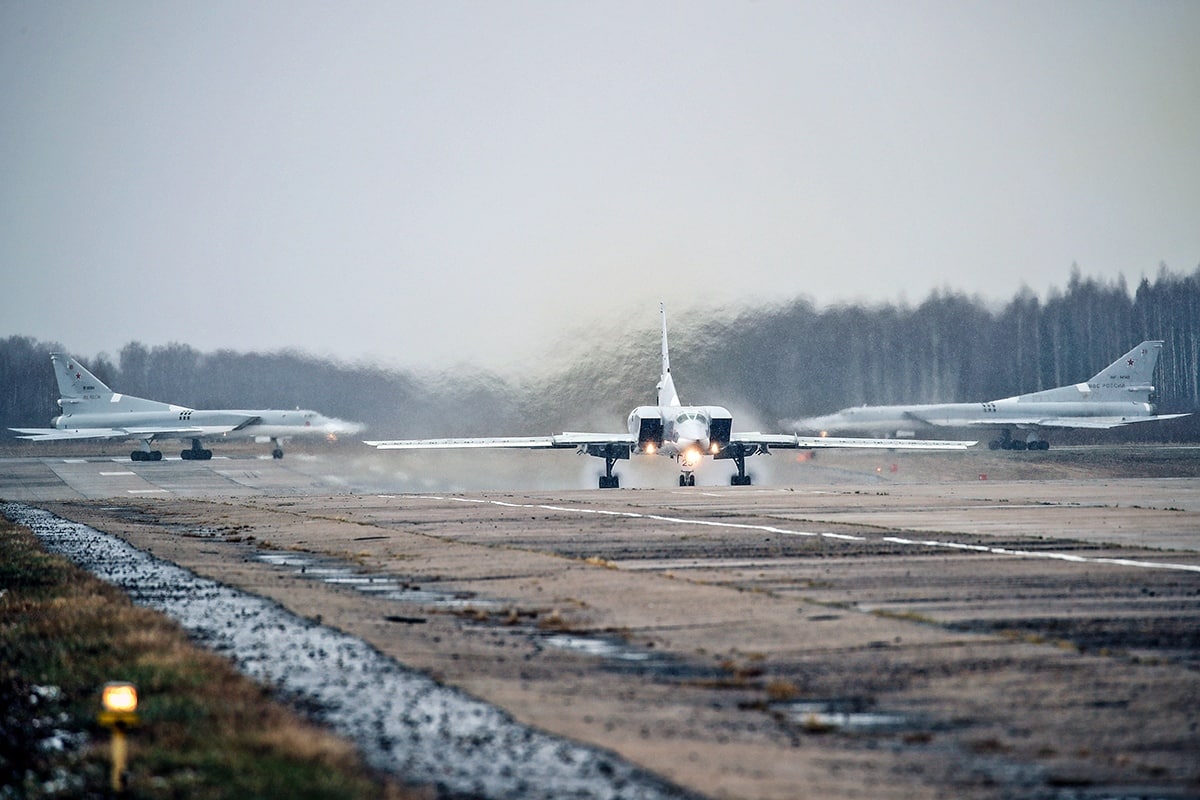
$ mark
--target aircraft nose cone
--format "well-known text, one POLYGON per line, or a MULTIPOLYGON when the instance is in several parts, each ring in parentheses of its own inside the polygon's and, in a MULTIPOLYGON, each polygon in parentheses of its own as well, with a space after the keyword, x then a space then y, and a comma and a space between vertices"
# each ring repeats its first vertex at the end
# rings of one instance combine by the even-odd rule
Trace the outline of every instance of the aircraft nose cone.
POLYGON ((681 450, 694 446, 703 452, 707 452, 710 444, 710 435, 707 426, 697 421, 689 421, 677 427, 677 441, 681 450))

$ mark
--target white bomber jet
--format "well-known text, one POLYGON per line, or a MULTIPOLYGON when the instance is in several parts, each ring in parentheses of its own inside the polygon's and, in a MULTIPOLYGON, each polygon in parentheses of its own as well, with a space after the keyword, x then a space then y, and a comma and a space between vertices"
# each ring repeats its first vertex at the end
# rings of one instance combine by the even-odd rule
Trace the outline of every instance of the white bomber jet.
POLYGON ((535 449, 572 448, 579 453, 605 459, 605 474, 599 477, 599 488, 619 488, 619 477, 611 472, 617 460, 628 459, 634 454, 661 455, 678 459, 680 469, 679 486, 695 486, 694 470, 706 455, 718 459, 733 459, 738 473, 731 477, 731 485, 751 485, 751 477, 745 473, 745 459, 756 454, 769 454, 770 448, 791 449, 828 448, 877 448, 919 450, 965 450, 975 441, 900 441, 882 439, 807 437, 784 434, 740 433, 732 432, 732 414, 721 406, 685 406, 681 404, 670 372, 665 306, 660 306, 662 321, 661 375, 658 385, 658 405, 637 406, 628 416, 628 433, 584 433, 570 432, 538 437, 458 438, 379 441, 364 442, 379 449, 519 448, 535 449))
POLYGON ((914 436, 918 431, 939 428, 987 428, 1000 430, 999 437, 989 442, 991 450, 1049 450, 1049 443, 1044 436, 1045 429, 1106 429, 1133 423, 1182 417, 1189 414, 1157 415, 1154 400, 1153 374, 1163 345, 1163 341, 1144 341, 1085 382, 981 403, 959 403, 852 407, 829 415, 785 422, 783 426, 799 431, 871 432, 880 435, 914 436), (1012 439, 1011 428, 1028 431, 1026 439, 1012 439))
POLYGON ((191 440, 191 447, 180 452, 184 460, 206 460, 212 458, 212 451, 201 447, 201 441, 249 438, 273 444, 273 458, 283 458, 281 442, 297 436, 334 437, 361 433, 363 425, 326 417, 312 410, 201 410, 115 393, 71 356, 53 353, 51 357, 60 391, 59 405, 63 413, 51 420, 52 428, 10 428, 22 438, 33 441, 51 441, 97 439, 120 440, 140 440, 142 449, 131 452, 131 461, 158 461, 162 459, 162 451, 151 449, 150 443, 159 439, 191 440))

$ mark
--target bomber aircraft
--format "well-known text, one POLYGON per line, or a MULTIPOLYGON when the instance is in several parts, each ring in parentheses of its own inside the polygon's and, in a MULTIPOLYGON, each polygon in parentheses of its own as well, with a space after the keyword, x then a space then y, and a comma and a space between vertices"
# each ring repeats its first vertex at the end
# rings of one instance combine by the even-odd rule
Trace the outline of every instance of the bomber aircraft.
POLYGON ((914 436, 918 431, 942 428, 982 428, 999 430, 999 437, 988 442, 990 450, 1048 450, 1050 445, 1044 434, 1047 429, 1105 429, 1135 423, 1184 417, 1188 414, 1157 415, 1155 389, 1151 382, 1163 341, 1144 341, 1085 382, 986 402, 852 407, 828 415, 785 422, 784 426, 798 431, 839 432, 866 432, 890 436, 914 436), (1013 439, 1011 428, 1028 431, 1025 439, 1013 439))
POLYGON ((51 420, 52 428, 11 428, 20 438, 35 441, 52 441, 98 439, 113 440, 139 440, 142 448, 131 452, 130 459, 136 461, 160 461, 163 452, 151 448, 151 443, 160 439, 190 440, 192 446, 179 453, 184 460, 206 460, 212 458, 212 451, 201 446, 202 441, 248 438, 273 444, 272 456, 277 459, 284 457, 280 443, 299 436, 333 438, 361 433, 364 425, 327 417, 310 410, 202 410, 116 393, 69 355, 52 352, 51 357, 60 391, 59 405, 63 413, 51 420))
POLYGON ((589 433, 567 432, 549 436, 525 437, 459 438, 371 441, 364 442, 379 449, 515 448, 539 449, 574 448, 578 453, 605 459, 605 473, 599 477, 599 488, 619 488, 619 476, 612 473, 615 462, 637 455, 658 455, 676 458, 680 466, 679 486, 694 486, 696 468, 705 456, 733 460, 738 472, 730 478, 731 485, 751 485, 751 476, 745 472, 745 459, 756 454, 768 454, 770 449, 849 448, 876 448, 918 450, 965 450, 975 441, 900 441, 884 439, 809 437, 784 434, 742 433, 732 431, 732 413, 722 406, 686 406, 681 403, 672 378, 669 362, 665 305, 659 305, 662 321, 661 373, 658 385, 657 405, 637 406, 628 415, 628 433, 589 433))

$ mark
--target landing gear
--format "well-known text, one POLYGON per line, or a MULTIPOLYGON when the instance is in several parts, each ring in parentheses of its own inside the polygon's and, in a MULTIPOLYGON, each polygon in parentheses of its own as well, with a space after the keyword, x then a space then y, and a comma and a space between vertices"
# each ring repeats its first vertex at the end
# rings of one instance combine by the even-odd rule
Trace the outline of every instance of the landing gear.
POLYGON ((579 451, 593 457, 603 458, 605 462, 605 473, 599 477, 599 489, 614 488, 619 488, 619 477, 613 474, 613 467, 617 460, 630 458, 630 446, 625 444, 609 443, 589 444, 581 447, 579 451))
POLYGON ((682 473, 679 477, 679 487, 695 486, 695 477, 694 473, 682 473))
POLYGON ((1001 434, 1000 438, 990 441, 988 445, 989 449, 993 450, 1032 451, 1046 451, 1050 449, 1050 445, 1048 441, 1039 439, 1029 439, 1025 441, 1012 439, 1009 431, 1005 430, 1001 434))
POLYGON ((730 486, 748 486, 752 484, 751 477, 745 473, 745 462, 746 454, 743 448, 739 445, 730 444, 727 449, 729 452, 729 457, 733 459, 737 468, 738 473, 730 478, 730 486))
POLYGON ((162 461, 162 455, 161 451, 146 449, 148 450, 136 450, 131 452, 130 457, 131 461, 162 461))
POLYGON ((272 457, 277 460, 283 458, 284 453, 277 439, 272 438, 271 442, 273 443, 272 457))
POLYGON ((182 450, 180 454, 183 460, 210 460, 212 457, 212 450, 201 448, 201 442, 197 439, 193 439, 191 448, 182 450))
POLYGON ((612 469, 618 457, 610 454, 604 456, 605 462, 605 474, 599 477, 599 489, 614 488, 619 488, 619 476, 613 474, 612 469))

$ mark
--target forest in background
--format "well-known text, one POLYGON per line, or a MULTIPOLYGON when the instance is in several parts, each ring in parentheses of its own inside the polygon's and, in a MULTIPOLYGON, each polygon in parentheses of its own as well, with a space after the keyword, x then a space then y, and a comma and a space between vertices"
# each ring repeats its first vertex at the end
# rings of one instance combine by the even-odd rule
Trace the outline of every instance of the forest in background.
MULTIPOLYGON (((999 307, 951 290, 935 291, 918 305, 888 304, 818 307, 807 298, 755 309, 721 304, 691 320, 673 317, 670 324, 672 371, 684 403, 725 405, 734 412, 738 429, 778 430, 779 420, 826 413, 852 405, 988 400, 1084 381, 1145 338, 1166 341, 1155 377, 1161 413, 1200 410, 1200 270, 1179 276, 1162 267, 1155 279, 1143 279, 1131 293, 1123 277, 1111 282, 1086 277, 1075 267, 1065 289, 1052 291, 1044 300, 1025 288, 999 307)), ((197 408, 307 408, 368 425, 370 436, 383 438, 492 434, 542 434, 567 430, 621 431, 630 407, 653 402, 659 369, 657 314, 652 328, 599 332, 571 343, 569 365, 540 375, 507 376, 468 366, 437 374, 329 361, 295 351, 261 353, 224 350, 203 353, 184 343, 154 346, 130 342, 116 356, 71 352, 116 391, 197 408)), ((58 390, 47 354, 53 351, 72 352, 61 344, 14 336, 0 340, 0 427, 44 427, 57 412, 58 390)), ((1194 437, 1197 425, 1171 429, 1194 437)))

